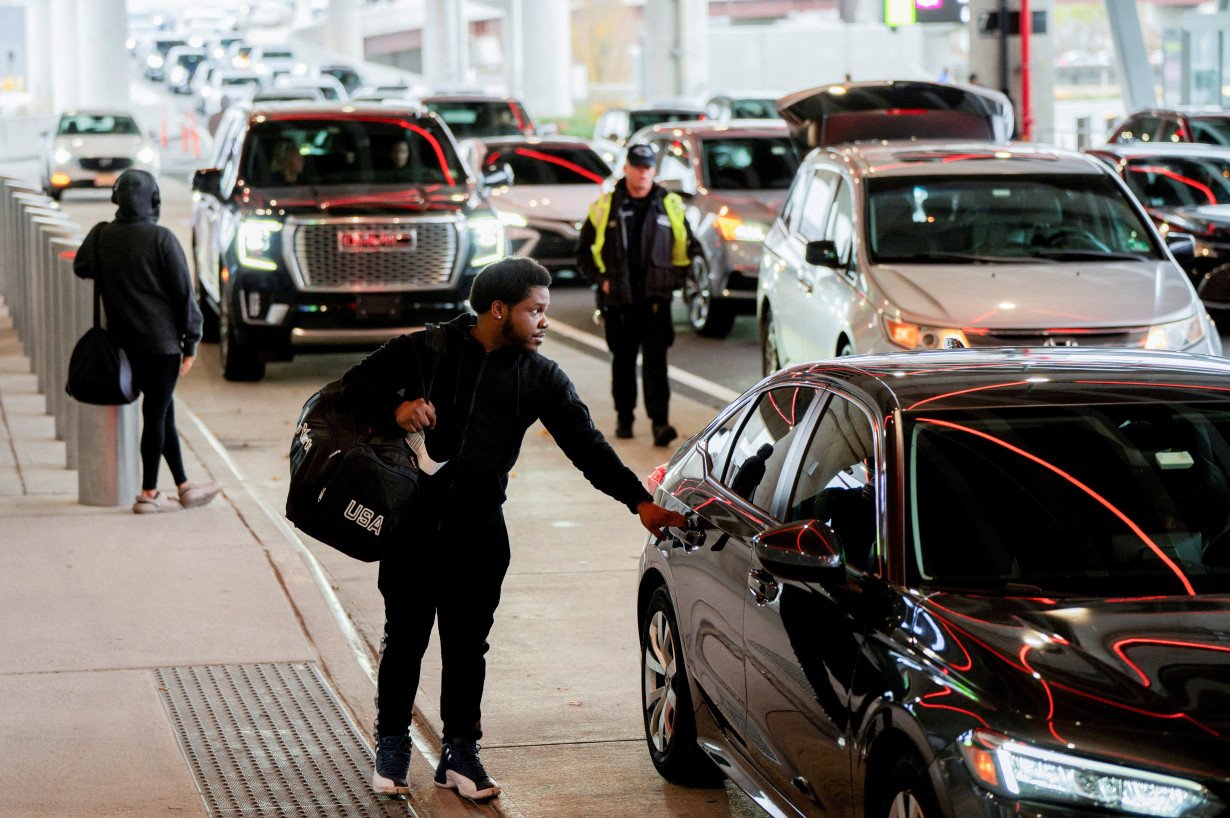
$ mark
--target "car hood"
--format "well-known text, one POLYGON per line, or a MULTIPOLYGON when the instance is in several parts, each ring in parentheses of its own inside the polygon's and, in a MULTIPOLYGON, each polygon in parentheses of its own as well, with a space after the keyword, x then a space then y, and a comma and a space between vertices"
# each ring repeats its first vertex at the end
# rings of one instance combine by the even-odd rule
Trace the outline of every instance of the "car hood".
POLYGON ((56 136, 55 149, 67 149, 74 157, 134 156, 144 144, 143 136, 132 134, 80 134, 76 135, 56 136))
POLYGON ((245 207, 256 210, 275 209, 294 216, 309 213, 319 216, 354 216, 377 215, 400 212, 430 214, 453 213, 475 208, 481 200, 466 187, 424 186, 355 184, 341 185, 242 188, 239 195, 245 207))
POLYGON ((500 210, 517 213, 529 220, 535 219, 575 223, 584 219, 590 205, 600 196, 601 186, 588 184, 568 185, 514 185, 493 190, 490 195, 493 204, 500 210))
POLYGON ((944 672, 976 694, 979 704, 999 714, 995 727, 1009 732, 1047 732, 1063 741, 1117 755, 1135 751, 1167 763, 1192 766, 1212 743, 1222 747, 1208 762, 1224 769, 1224 742, 1230 731, 1230 597, 1144 597, 1090 600, 991 597, 943 593, 930 596, 918 607, 914 629, 923 645, 946 666, 944 672), (1137 747, 1143 739, 1150 743, 1147 749, 1137 747))
POLYGON ((959 328, 1022 329, 1068 327, 1141 327, 1185 317, 1193 312, 1193 292, 1181 271, 1167 261, 1106 261, 1096 262, 907 265, 895 263, 873 267, 871 277, 891 308, 898 308, 902 318, 924 325, 959 328))
POLYGON ((744 221, 754 221, 771 226, 785 203, 788 190, 738 191, 711 191, 706 196, 706 209, 717 212, 723 205, 744 221))
POLYGON ((1205 223, 1221 228, 1230 227, 1230 205, 1221 204, 1190 207, 1172 208, 1157 208, 1158 211, 1164 214, 1173 214, 1192 221, 1205 223))

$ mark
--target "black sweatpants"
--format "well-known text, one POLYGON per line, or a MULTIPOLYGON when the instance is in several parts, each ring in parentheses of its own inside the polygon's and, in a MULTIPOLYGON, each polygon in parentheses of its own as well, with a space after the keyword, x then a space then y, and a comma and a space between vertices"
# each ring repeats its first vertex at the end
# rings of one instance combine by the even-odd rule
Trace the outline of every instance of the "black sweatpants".
POLYGON ((668 424, 670 391, 667 369, 667 351, 674 342, 674 328, 671 320, 670 303, 665 301, 651 301, 624 307, 612 307, 604 310, 604 325, 607 344, 612 356, 612 394, 617 415, 622 420, 631 422, 637 402, 636 365, 638 350, 642 357, 642 377, 646 413, 655 425, 668 424))
MULTIPOLYGON (((410 535, 400 549, 382 559, 379 570, 379 588, 384 600, 386 617, 377 684, 377 737, 407 734, 424 652, 428 645, 433 623, 438 622, 442 669, 440 709, 444 742, 481 739, 481 703, 485 680, 487 641, 510 559, 509 542, 502 512, 498 509, 477 513, 472 509, 446 514, 438 531, 410 535)), ((448 507, 447 501, 435 507, 448 507)))
POLYGON ((182 356, 176 354, 130 355, 135 384, 142 394, 142 430, 140 446, 143 470, 142 490, 156 490, 160 460, 165 458, 176 486, 187 481, 174 417, 173 392, 178 379, 182 356))

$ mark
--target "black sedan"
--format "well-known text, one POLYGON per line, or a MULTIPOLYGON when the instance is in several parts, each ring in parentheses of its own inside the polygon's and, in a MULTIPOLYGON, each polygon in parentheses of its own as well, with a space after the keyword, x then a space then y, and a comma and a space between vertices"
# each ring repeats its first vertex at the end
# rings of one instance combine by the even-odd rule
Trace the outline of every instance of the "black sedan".
POLYGON ((1230 361, 1171 353, 1001 348, 853 357, 795 367, 769 377, 738 399, 651 476, 658 502, 689 515, 690 526, 650 540, 642 556, 638 603, 646 737, 652 761, 664 778, 693 783, 729 776, 771 814, 892 818, 991 816, 1222 816, 1230 794, 1230 361))
POLYGON ((1178 259, 1188 271, 1203 302, 1211 308, 1230 309, 1230 149, 1210 145, 1137 143, 1128 145, 1104 146, 1088 151, 1114 168, 1144 207, 1163 234, 1189 234, 1195 239, 1192 257, 1178 259))

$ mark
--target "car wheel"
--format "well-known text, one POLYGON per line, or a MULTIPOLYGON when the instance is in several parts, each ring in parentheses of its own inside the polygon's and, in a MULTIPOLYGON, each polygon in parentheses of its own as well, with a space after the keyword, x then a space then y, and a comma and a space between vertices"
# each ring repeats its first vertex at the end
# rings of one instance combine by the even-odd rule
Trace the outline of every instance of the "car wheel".
POLYGON ((716 784, 722 777, 713 763, 698 746, 689 685, 677 624, 667 590, 659 587, 650 598, 644 617, 641 636, 642 660, 642 705, 647 743, 653 764, 663 778, 677 784, 716 784))
POLYGON ((705 337, 724 338, 729 334, 733 326, 735 315, 728 305, 719 300, 715 301, 713 297, 709 263, 704 256, 700 255, 695 258, 685 281, 683 296, 688 310, 689 322, 698 334, 705 337))
POLYGON ((896 760, 887 780, 887 784, 883 789, 883 799, 878 810, 872 813, 876 818, 937 818, 941 814, 924 766, 916 757, 910 756, 896 760))
POLYGON ((49 187, 46 192, 49 198, 58 202, 62 200, 63 188, 53 188, 49 187))
POLYGON ((760 340, 762 363, 762 375, 769 375, 781 369, 780 357, 776 338, 777 334, 774 319, 771 310, 766 305, 764 318, 761 323, 760 340))
POLYGON ((255 349, 240 342, 237 337, 237 330, 232 319, 229 299, 224 292, 221 300, 219 313, 219 346, 224 378, 231 381, 259 381, 265 376, 266 363, 259 358, 255 349))

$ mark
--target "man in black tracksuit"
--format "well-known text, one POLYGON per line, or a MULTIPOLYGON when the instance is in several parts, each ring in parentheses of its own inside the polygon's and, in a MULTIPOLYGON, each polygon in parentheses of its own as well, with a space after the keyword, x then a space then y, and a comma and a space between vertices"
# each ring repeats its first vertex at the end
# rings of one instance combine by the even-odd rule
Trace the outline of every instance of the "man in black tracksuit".
POLYGON ((578 267, 596 287, 597 304, 602 313, 607 344, 612 356, 612 394, 617 415, 616 438, 631 438, 637 397, 636 360, 641 353, 645 409, 651 420, 654 445, 666 446, 678 435, 669 420, 670 391, 667 370, 667 351, 675 339, 670 307, 674 290, 682 286, 692 258, 701 252, 685 216, 685 206, 680 196, 654 183, 655 154, 648 144, 629 147, 621 179, 592 205, 578 240, 578 267))
POLYGON ((373 787, 383 793, 408 793, 408 728, 422 660, 434 619, 439 623, 442 670, 441 703, 443 749, 435 782, 471 798, 490 798, 500 791, 478 759, 487 639, 509 561, 509 543, 501 509, 509 477, 527 428, 540 419, 567 456, 595 487, 627 506, 656 535, 666 526, 684 527, 684 517, 655 505, 635 474, 626 467, 599 432, 567 375, 552 361, 536 353, 547 328, 550 274, 531 259, 506 259, 484 268, 474 282, 470 301, 479 316, 462 315, 441 328, 396 337, 347 372, 342 381, 344 399, 409 432, 423 431, 430 459, 446 464, 427 482, 431 485, 407 528, 405 547, 381 560, 378 584, 385 602, 386 623, 378 678, 377 759, 373 787))

